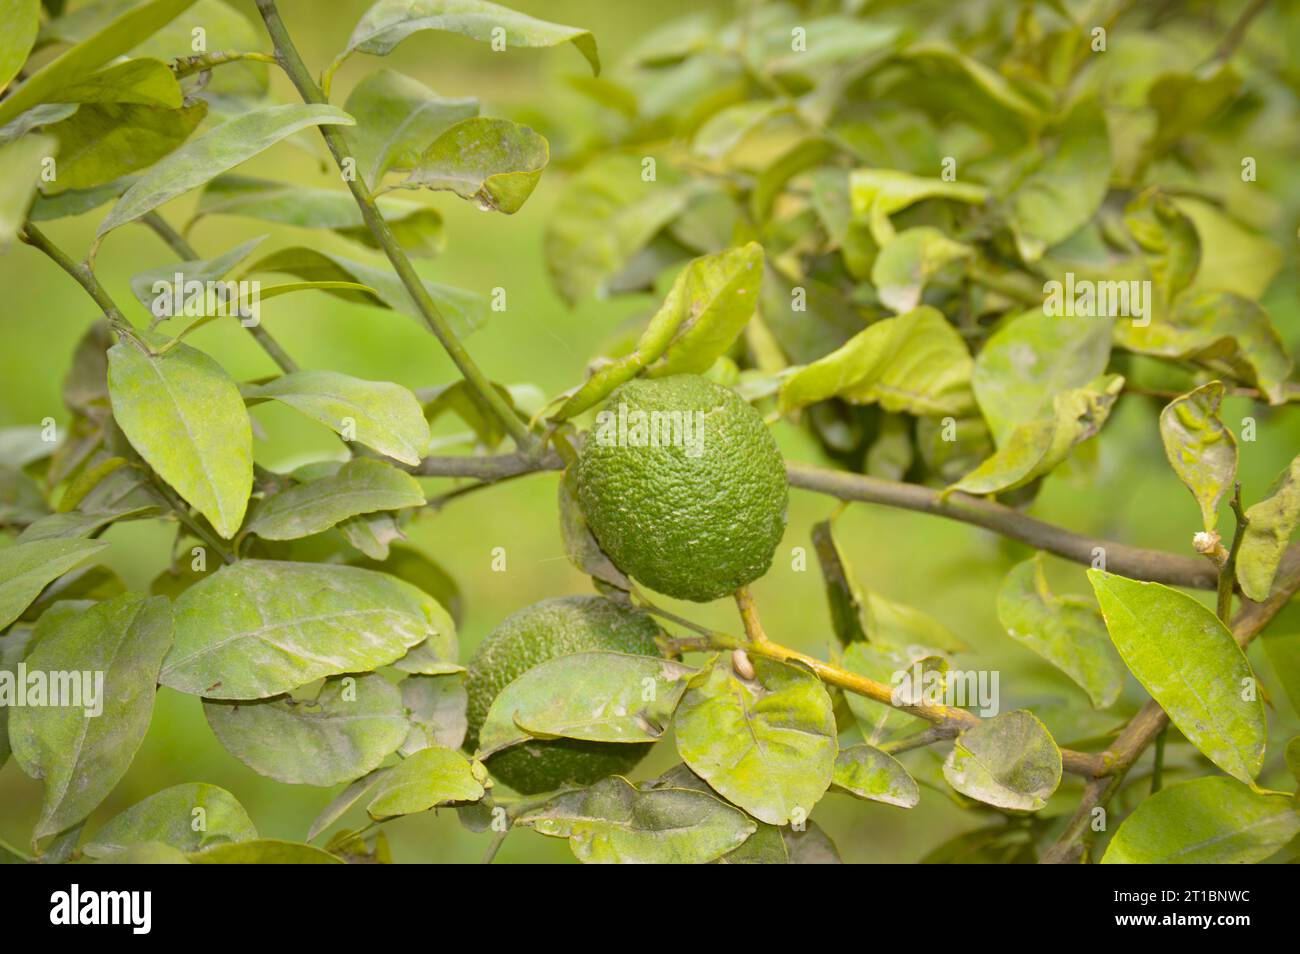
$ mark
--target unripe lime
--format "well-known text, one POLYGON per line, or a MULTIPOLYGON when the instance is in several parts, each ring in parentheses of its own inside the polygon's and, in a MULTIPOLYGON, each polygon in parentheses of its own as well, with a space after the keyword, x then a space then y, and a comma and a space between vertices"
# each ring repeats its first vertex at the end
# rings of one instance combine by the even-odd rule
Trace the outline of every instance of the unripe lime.
POLYGON ((613 392, 598 415, 577 462, 578 497, 588 525, 604 551, 623 572, 656 591, 679 598, 703 602, 723 597, 766 573, 785 527, 788 486, 783 460, 760 415, 734 392, 693 374, 656 379, 630 381, 613 392))
MULTIPOLYGON (((479 733, 494 699, 505 686, 533 667, 552 658, 581 652, 604 651, 660 656, 655 639, 661 629, 646 613, 597 596, 575 596, 545 600, 527 607, 506 618, 480 645, 469 664, 466 680, 468 700, 466 746, 471 750, 477 747, 479 733)), ((558 739, 521 743, 490 756, 485 763, 493 775, 522 794, 534 794, 568 786, 586 786, 610 774, 627 774, 645 755, 652 743, 604 743, 558 739)))

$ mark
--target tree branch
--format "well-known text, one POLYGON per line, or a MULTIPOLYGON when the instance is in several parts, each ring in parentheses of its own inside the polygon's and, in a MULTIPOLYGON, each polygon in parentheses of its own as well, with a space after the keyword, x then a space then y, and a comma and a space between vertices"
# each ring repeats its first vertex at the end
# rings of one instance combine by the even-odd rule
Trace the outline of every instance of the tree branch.
POLYGON ((1131 546, 1106 540, 1087 537, 989 500, 955 492, 945 497, 930 488, 795 463, 786 463, 791 486, 835 496, 839 499, 879 504, 940 516, 977 526, 1081 564, 1092 565, 1099 555, 1104 555, 1104 569, 1134 579, 1202 589, 1215 589, 1218 580, 1217 569, 1204 559, 1131 546))
MULTIPOLYGON (((473 360, 431 297, 364 184, 355 176, 343 176, 368 228, 384 252, 415 303, 428 329, 434 334, 466 380, 477 402, 498 419, 521 451, 533 451, 538 445, 538 439, 519 418, 473 360)), ((305 103, 324 104, 328 101, 305 66, 282 21, 274 0, 256 0, 257 6, 272 40, 278 60, 305 103)), ((326 124, 316 126, 341 171, 345 159, 353 154, 339 125, 326 124)))
MULTIPOLYGON (((1099 551, 1104 553, 1106 570, 1138 580, 1159 582, 1169 585, 1212 590, 1218 586, 1218 568, 1201 558, 1136 547, 1079 534, 988 500, 954 492, 944 499, 937 491, 923 486, 886 480, 787 461, 787 471, 791 486, 849 501, 872 503, 939 516, 980 527, 1084 565, 1092 565, 1099 551)), ((426 458, 412 473, 422 476, 472 477, 490 481, 534 471, 563 469, 563 461, 554 453, 535 459, 525 454, 426 458)))

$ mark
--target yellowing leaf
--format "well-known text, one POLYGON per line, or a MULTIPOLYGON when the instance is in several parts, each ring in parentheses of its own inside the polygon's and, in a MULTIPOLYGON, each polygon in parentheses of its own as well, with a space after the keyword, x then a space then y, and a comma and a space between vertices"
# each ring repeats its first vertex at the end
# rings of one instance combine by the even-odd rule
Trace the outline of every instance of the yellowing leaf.
POLYGON ((546 139, 528 127, 502 119, 475 117, 458 122, 442 133, 421 153, 407 178, 400 183, 401 188, 451 191, 473 202, 481 209, 511 214, 518 211, 531 194, 549 161, 549 146, 546 139))
POLYGON ((805 670, 762 659, 753 659, 757 683, 744 683, 718 664, 693 679, 675 716, 676 745, 684 762, 716 791, 760 820, 782 826, 795 817, 806 817, 831 783, 837 749, 835 721, 831 701, 820 680, 805 670))
POLYGON ((1060 669, 1089 694, 1093 707, 1106 708, 1116 701, 1123 686, 1125 670, 1112 648, 1103 619, 1091 602, 1072 596, 1056 596, 1047 586, 1041 552, 1032 559, 1020 563, 1009 572, 998 594, 997 607, 999 621, 1010 636, 1060 669))
POLYGON ((1232 486, 1235 479, 1237 466, 1237 449, 1235 437, 1220 420, 1219 412, 1224 390, 1222 383, 1214 380, 1174 400, 1163 409, 1160 416, 1160 430, 1167 457, 1174 470, 1196 499, 1200 507, 1205 531, 1211 531, 1217 525, 1220 501, 1232 486))
POLYGON ((979 801, 1012 811, 1039 811, 1060 784, 1062 772, 1061 752, 1048 731, 1036 717, 1023 709, 996 716, 962 732, 944 763, 943 776, 957 791, 979 801))
POLYGON ((1019 425, 993 455, 949 488, 975 494, 987 494, 1019 488, 1048 473, 1064 460, 1076 445, 1094 436, 1104 424, 1123 386, 1124 379, 1117 375, 1104 375, 1088 386, 1063 392, 1054 399, 1054 416, 1019 425))
POLYGON ((961 336, 936 309, 924 305, 911 312, 876 322, 830 354, 802 368, 785 380, 780 393, 781 410, 786 412, 836 396, 854 405, 878 403, 887 410, 922 415, 959 414, 971 406, 970 380, 972 361, 961 336))
POLYGON ((1245 513, 1249 523, 1245 530, 1237 559, 1237 578, 1245 595, 1254 601, 1262 601, 1268 597, 1279 564, 1291 537, 1300 523, 1300 456, 1296 456, 1280 478, 1277 489, 1270 497, 1251 506, 1245 513))

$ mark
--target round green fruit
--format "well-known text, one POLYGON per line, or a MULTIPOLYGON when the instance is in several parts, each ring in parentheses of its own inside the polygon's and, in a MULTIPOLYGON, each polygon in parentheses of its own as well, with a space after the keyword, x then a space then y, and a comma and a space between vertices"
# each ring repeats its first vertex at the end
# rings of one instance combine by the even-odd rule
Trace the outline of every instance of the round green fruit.
MULTIPOLYGON (((543 600, 509 616, 481 643, 468 666, 466 685, 468 698, 466 747, 477 748, 479 732, 494 699, 505 686, 533 667, 552 658, 581 652, 606 651, 655 656, 661 655, 655 640, 661 629, 646 613, 597 596, 576 596, 543 600)), ((652 744, 604 743, 559 739, 521 743, 490 756, 485 763, 495 777, 522 794, 534 794, 569 786, 586 786, 608 775, 628 773, 645 755, 652 744)))
POLYGON ((627 382, 611 394, 586 439, 577 462, 578 499, 585 518, 599 545, 623 572, 656 591, 677 598, 705 602, 727 596, 766 573, 785 529, 788 486, 783 460, 760 414, 734 392, 693 374, 627 382))

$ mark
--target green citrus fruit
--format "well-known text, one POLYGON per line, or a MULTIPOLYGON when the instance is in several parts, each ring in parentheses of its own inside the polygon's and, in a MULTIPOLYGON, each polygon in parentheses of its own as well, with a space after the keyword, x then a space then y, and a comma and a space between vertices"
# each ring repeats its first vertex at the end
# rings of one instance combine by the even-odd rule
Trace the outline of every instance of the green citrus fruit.
POLYGON ((704 602, 728 595, 766 573, 785 527, 788 486, 783 460, 760 415, 734 392, 693 374, 627 382, 611 394, 586 439, 577 464, 578 498, 588 525, 604 551, 623 572, 656 591, 678 598, 704 602))
MULTIPOLYGON (((575 596, 545 600, 520 610, 506 619, 480 644, 468 667, 466 686, 468 697, 466 746, 471 750, 477 747, 479 733, 493 700, 506 685, 546 659, 582 652, 605 651, 660 656, 655 637, 661 630, 649 615, 598 596, 575 596)), ((559 739, 521 743, 490 756, 485 762, 493 775, 522 794, 534 794, 568 786, 586 786, 610 774, 623 774, 631 770, 646 754, 651 744, 604 743, 559 739)))

